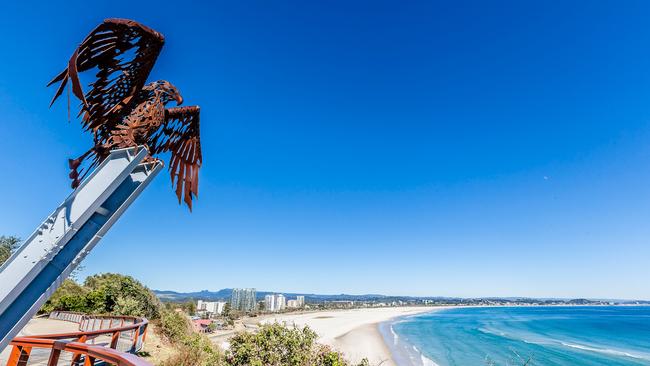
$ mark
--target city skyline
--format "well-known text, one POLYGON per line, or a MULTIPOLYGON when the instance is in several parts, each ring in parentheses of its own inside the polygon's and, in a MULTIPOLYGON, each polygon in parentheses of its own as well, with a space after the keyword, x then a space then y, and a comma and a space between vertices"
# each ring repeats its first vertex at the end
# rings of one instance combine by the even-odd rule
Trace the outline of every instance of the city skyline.
POLYGON ((510 0, 491 4, 420 2, 274 2, 193 4, 193 12, 169 13, 174 3, 163 1, 156 7, 125 1, 98 1, 92 8, 77 0, 66 5, 11 2, 0 15, 0 29, 7 35, 2 51, 6 73, 0 81, 2 191, 6 193, 0 213, 0 234, 26 237, 70 191, 67 160, 84 152, 91 140, 74 121, 68 124, 66 102, 47 108, 54 92, 44 86, 65 64, 76 44, 104 18, 116 16, 135 19, 165 34, 168 42, 149 79, 167 78, 200 107, 204 164, 200 173, 201 191, 191 214, 170 196, 169 174, 161 173, 84 261, 80 277, 99 272, 127 273, 154 289, 185 291, 226 287, 278 289, 291 293, 303 292, 426 296, 650 299, 648 259, 650 226, 650 32, 646 26, 650 3, 631 1, 623 5, 610 1, 588 5, 576 1, 539 6, 510 0))
MULTIPOLYGON (((649 303, 650 299, 642 298, 588 297, 546 297, 524 296, 478 296, 474 297, 452 296, 444 296, 432 294, 426 295, 394 294, 370 293, 327 293, 305 292, 270 291, 264 290, 258 291, 256 288, 256 299, 257 303, 266 302, 267 296, 281 295, 285 298, 287 306, 290 300, 298 300, 303 306, 305 303, 305 297, 315 296, 320 298, 337 299, 347 299, 351 298, 355 301, 363 302, 365 298, 370 298, 374 301, 381 301, 381 299, 411 299, 415 300, 438 299, 468 300, 475 299, 493 299, 514 300, 518 299, 527 300, 557 300, 568 301, 584 299, 592 301, 612 301, 649 303)), ((204 303, 225 301, 230 303, 231 295, 223 296, 218 295, 224 291, 230 289, 211 290, 205 289, 194 292, 187 292, 158 289, 152 289, 157 296, 164 301, 182 302, 185 301, 201 301, 204 303), (176 296, 169 296, 173 292, 176 296)), ((333 300, 320 300, 315 302, 324 301, 332 301, 333 300)))

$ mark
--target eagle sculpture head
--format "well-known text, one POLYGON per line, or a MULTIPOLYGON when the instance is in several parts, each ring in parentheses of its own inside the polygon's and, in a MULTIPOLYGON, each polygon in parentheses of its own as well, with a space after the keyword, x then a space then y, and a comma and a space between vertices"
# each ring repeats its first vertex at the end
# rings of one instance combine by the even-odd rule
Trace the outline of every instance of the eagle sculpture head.
POLYGON ((149 83, 142 88, 146 91, 159 94, 164 104, 166 104, 171 101, 176 101, 177 105, 181 105, 183 103, 183 99, 180 93, 176 87, 168 81, 163 80, 159 80, 154 82, 149 83))

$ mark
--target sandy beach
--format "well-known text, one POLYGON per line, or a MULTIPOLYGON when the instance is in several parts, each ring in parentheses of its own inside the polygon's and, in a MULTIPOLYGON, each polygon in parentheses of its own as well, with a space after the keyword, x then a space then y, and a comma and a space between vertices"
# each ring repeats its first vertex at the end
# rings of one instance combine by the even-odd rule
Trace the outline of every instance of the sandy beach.
POLYGON ((372 365, 395 365, 388 348, 378 328, 379 323, 384 322, 397 317, 434 311, 446 307, 392 307, 390 308, 377 308, 323 311, 297 314, 283 314, 265 317, 261 322, 268 323, 276 322, 290 326, 294 324, 301 327, 307 325, 319 334, 319 342, 329 345, 341 352, 351 361, 357 362, 366 357, 372 365))

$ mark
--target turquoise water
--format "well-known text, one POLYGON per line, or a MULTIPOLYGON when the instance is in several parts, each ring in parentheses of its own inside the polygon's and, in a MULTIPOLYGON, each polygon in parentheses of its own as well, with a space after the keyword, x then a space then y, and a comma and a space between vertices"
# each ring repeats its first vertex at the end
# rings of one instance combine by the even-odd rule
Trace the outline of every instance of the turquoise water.
POLYGON ((650 307, 600 307, 510 307, 449 309, 402 319, 382 324, 380 328, 393 353, 396 361, 400 366, 413 365, 467 366, 482 365, 522 365, 526 359, 532 358, 530 365, 557 366, 596 365, 618 366, 639 365, 650 365, 650 307))

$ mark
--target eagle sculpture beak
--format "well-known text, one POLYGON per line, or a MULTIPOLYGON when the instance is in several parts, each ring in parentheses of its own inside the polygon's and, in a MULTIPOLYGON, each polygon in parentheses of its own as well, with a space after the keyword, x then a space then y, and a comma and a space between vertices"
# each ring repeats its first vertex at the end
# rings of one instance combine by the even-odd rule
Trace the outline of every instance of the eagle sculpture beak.
POLYGON ((177 103, 177 105, 182 105, 183 101, 183 99, 181 95, 178 95, 176 99, 177 103))

